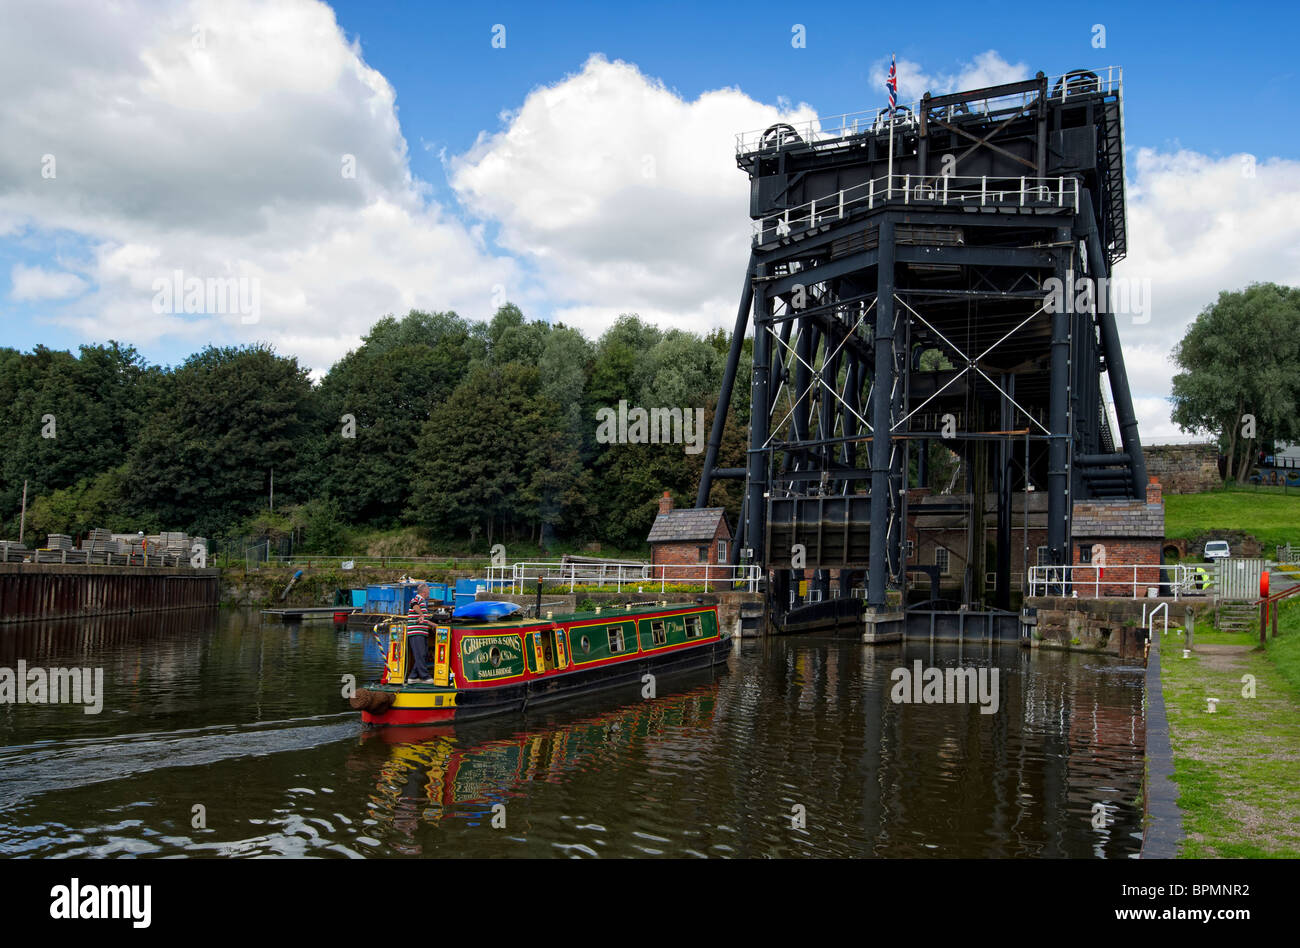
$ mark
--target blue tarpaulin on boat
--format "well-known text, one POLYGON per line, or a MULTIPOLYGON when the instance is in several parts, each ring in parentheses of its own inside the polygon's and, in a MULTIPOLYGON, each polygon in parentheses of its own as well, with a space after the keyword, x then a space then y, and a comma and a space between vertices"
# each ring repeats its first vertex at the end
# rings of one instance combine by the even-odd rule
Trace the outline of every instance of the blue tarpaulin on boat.
POLYGON ((476 601, 457 606, 453 614, 453 619, 490 621, 507 617, 523 611, 523 606, 515 603, 496 601, 476 601))

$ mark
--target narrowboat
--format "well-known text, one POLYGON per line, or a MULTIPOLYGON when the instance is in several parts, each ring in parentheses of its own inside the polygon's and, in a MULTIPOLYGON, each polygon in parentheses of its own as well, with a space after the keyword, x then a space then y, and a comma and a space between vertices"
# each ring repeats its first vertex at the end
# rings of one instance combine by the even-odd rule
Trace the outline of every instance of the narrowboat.
POLYGON ((375 627, 387 655, 380 681, 358 691, 349 699, 366 724, 376 726, 425 726, 519 712, 601 690, 623 686, 641 686, 647 673, 659 675, 710 667, 725 662, 732 645, 731 635, 720 633, 716 605, 661 603, 535 618, 523 617, 521 607, 511 603, 475 602, 454 610, 432 609, 427 664, 432 683, 407 681, 410 663, 405 622, 397 618, 375 627))

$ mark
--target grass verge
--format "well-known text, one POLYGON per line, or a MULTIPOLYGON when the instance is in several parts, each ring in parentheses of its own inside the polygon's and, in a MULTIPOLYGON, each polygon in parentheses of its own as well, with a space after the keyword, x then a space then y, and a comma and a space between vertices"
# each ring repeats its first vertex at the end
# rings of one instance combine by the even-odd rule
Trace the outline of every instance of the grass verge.
MULTIPOLYGON (((1211 530, 1241 531, 1253 535, 1262 542, 1266 556, 1273 556, 1275 545, 1300 542, 1300 490, 1294 490, 1287 494, 1271 493, 1261 490, 1230 488, 1195 494, 1165 494, 1165 531, 1168 538, 1193 539, 1211 530)), ((1196 558, 1201 551, 1189 551, 1189 557, 1196 558)))
POLYGON ((1191 658, 1182 659, 1183 641, 1172 634, 1163 642, 1162 681, 1169 722, 1179 806, 1183 813, 1185 834, 1180 857, 1261 858, 1300 858, 1300 603, 1287 608, 1281 616, 1279 637, 1260 649, 1256 633, 1198 632, 1191 658), (1215 713, 1208 713, 1208 696, 1220 699, 1215 713), (1248 686, 1253 675, 1253 698, 1248 686))

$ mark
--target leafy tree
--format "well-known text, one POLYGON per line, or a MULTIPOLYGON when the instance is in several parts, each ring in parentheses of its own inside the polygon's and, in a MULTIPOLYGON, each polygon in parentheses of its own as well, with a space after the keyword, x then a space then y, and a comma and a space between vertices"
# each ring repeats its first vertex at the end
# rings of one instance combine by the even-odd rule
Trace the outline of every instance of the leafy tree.
POLYGON ((56 490, 38 497, 31 503, 27 516, 27 525, 37 540, 51 533, 61 533, 73 536, 86 533, 93 528, 103 528, 119 533, 143 531, 152 532, 159 528, 147 518, 132 517, 124 511, 127 468, 125 463, 91 478, 84 478, 73 486, 56 490))
POLYGON ((207 348, 191 357, 171 375, 162 405, 146 426, 129 460, 128 495, 133 506, 175 529, 211 535, 265 504, 274 471, 277 495, 285 505, 311 489, 298 475, 314 429, 318 427, 315 396, 306 370, 294 359, 277 356, 269 347, 259 345, 241 348, 207 348))
POLYGON ((134 348, 111 342, 106 345, 80 346, 80 357, 38 346, 29 355, 0 349, 0 517, 16 520, 24 480, 29 480, 29 504, 41 494, 73 486, 122 464, 126 447, 135 441, 147 415, 153 410, 163 382, 163 370, 147 366, 134 348))
POLYGON ((415 452, 415 477, 412 519, 446 535, 456 531, 483 532, 489 544, 518 537, 523 527, 533 539, 537 538, 544 524, 556 524, 580 504, 583 476, 578 454, 569 447, 560 406, 542 397, 540 372, 531 366, 477 366, 444 403, 434 407, 415 452))
POLYGON ((1254 284, 1241 291, 1221 292, 1216 303, 1203 309, 1172 353, 1181 371, 1173 377, 1173 419, 1183 431, 1216 433, 1227 458, 1227 478, 1243 482, 1251 473, 1258 444, 1271 440, 1300 440, 1300 289, 1268 283, 1254 284))
POLYGON ((469 323, 453 313, 426 314, 414 311, 400 321, 387 317, 376 324, 358 349, 349 353, 321 380, 320 395, 326 426, 316 447, 319 467, 318 482, 324 493, 337 501, 345 521, 389 526, 401 520, 410 501, 413 455, 417 439, 433 407, 447 399, 471 366, 485 357, 488 345, 469 323))

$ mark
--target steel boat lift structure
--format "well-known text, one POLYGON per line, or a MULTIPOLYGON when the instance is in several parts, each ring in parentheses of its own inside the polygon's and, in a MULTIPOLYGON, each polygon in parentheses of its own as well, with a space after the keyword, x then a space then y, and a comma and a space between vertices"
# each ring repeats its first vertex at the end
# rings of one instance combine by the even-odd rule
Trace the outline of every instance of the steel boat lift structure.
POLYGON ((1114 314, 1107 302, 1110 270, 1126 253, 1121 70, 1110 67, 925 98, 910 107, 781 125, 737 136, 737 162, 751 182, 752 249, 696 503, 706 507, 714 478, 744 478, 746 491, 732 561, 760 563, 766 572, 769 618, 779 627, 805 605, 797 581, 807 576, 809 598, 827 603, 832 569, 840 572, 838 599, 866 616, 889 609, 888 589, 906 591, 920 567, 906 560, 907 488, 926 487, 928 445, 937 439, 961 458, 966 492, 924 508, 965 516, 968 536, 983 537, 986 495, 997 497, 992 591, 985 588, 985 542, 974 541, 963 596, 967 608, 1007 609, 1011 600, 1012 504, 1027 489, 1046 492, 1049 564, 1068 564, 1073 501, 1144 496, 1145 466, 1114 314), (719 469, 717 455, 747 332, 753 327, 751 418, 746 468, 719 469), (1106 404, 1112 398, 1119 431, 1113 432, 1106 404))

